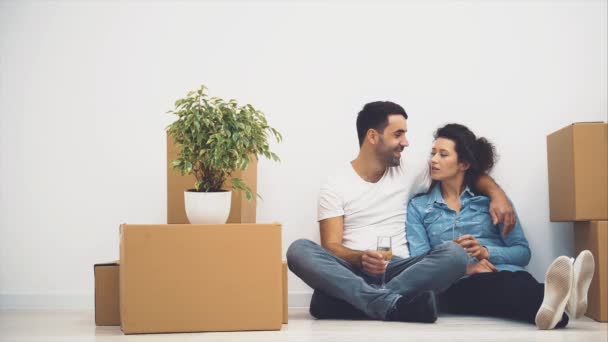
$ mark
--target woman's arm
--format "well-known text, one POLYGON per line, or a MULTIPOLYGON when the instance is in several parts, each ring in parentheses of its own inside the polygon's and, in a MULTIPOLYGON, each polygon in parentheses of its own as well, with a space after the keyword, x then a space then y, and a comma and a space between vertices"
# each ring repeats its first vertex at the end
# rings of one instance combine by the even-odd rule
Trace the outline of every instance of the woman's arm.
POLYGON ((413 205, 413 200, 409 202, 407 210, 406 231, 406 237, 409 247, 410 256, 416 256, 425 254, 430 251, 431 248, 427 233, 422 221, 422 216, 414 204, 413 205))
MULTIPOLYGON (((531 257, 531 253, 528 242, 525 236, 518 217, 515 213, 516 222, 513 229, 507 236, 501 235, 502 239, 506 246, 485 246, 489 253, 489 261, 494 264, 508 264, 517 265, 522 267, 528 265, 531 257)), ((498 229, 504 229, 501 224, 498 229)))

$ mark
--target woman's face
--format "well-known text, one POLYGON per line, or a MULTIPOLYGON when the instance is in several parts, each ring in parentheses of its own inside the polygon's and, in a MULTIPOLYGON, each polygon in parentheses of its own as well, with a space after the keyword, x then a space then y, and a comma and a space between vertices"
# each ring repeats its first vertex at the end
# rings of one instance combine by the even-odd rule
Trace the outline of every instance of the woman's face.
POLYGON ((431 179, 438 181, 442 181, 453 178, 463 176, 468 166, 468 165, 458 162, 458 155, 455 149, 455 144, 452 140, 444 138, 438 138, 433 144, 430 163, 431 169, 431 179))

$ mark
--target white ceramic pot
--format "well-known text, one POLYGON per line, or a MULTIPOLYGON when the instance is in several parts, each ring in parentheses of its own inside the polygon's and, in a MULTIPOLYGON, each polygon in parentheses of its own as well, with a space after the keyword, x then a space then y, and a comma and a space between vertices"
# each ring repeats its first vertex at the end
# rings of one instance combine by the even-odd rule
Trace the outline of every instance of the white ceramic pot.
POLYGON ((185 191, 184 193, 186 214, 190 223, 193 224, 222 224, 226 223, 230 212, 231 202, 231 191, 213 192, 197 192, 185 191))

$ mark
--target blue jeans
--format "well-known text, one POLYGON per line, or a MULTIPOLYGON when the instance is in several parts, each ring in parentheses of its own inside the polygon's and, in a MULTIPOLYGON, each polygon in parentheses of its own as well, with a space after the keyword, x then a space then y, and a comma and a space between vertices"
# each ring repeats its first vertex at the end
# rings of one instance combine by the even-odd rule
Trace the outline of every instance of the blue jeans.
POLYGON ((452 242, 448 242, 435 246, 427 254, 404 259, 395 256, 388 265, 386 272, 386 284, 387 290, 379 289, 377 285, 380 284, 382 275, 375 275, 369 274, 341 259, 319 245, 309 240, 301 239, 293 242, 287 252, 287 260, 289 269, 311 287, 337 299, 347 302, 370 318, 384 320, 400 297, 412 298, 422 292, 430 290, 440 292, 446 289, 465 274, 468 257, 463 248, 452 242))

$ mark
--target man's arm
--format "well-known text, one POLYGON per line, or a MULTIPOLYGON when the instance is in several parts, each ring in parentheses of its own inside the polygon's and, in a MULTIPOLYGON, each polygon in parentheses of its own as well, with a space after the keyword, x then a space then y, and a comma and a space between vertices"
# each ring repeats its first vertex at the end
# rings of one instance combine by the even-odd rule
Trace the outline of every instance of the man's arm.
POLYGON ((338 257, 356 267, 361 268, 367 272, 373 274, 380 274, 384 272, 386 267, 386 263, 381 254, 375 251, 361 251, 353 250, 344 246, 342 242, 344 226, 344 216, 338 216, 319 221, 320 227, 321 245, 326 249, 338 257))
POLYGON ((503 190, 498 186, 490 176, 486 175, 482 175, 477 181, 476 188, 483 194, 487 196, 491 199, 490 206, 490 212, 494 224, 502 223, 504 224, 504 228, 502 232, 503 238, 515 227, 515 215, 514 210, 503 190))

